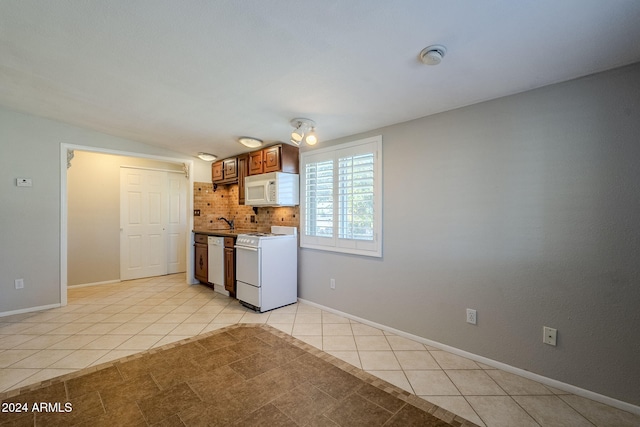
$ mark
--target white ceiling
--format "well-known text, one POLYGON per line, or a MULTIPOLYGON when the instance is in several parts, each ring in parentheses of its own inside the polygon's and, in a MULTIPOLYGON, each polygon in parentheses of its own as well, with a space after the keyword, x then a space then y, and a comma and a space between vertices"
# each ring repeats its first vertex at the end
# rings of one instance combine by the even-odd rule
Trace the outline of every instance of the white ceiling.
POLYGON ((238 136, 249 135, 271 142, 289 140, 291 118, 307 117, 317 121, 320 139, 333 139, 640 61, 640 0, 276 0, 55 0, 0 0, 0 104, 18 110, 193 155, 202 150, 226 157, 246 150, 235 141, 238 136), (429 44, 444 44, 449 50, 440 66, 425 66, 418 61, 418 53, 429 44))

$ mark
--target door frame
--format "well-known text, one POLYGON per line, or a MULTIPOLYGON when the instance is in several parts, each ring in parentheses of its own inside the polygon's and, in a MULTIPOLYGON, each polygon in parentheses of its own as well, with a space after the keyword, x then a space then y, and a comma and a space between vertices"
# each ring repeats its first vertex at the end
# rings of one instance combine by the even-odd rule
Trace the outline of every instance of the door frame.
MULTIPOLYGON (((67 292, 68 272, 67 268, 68 256, 68 223, 67 164, 74 161, 67 158, 68 150, 74 150, 149 159, 181 164, 186 165, 188 174, 186 213, 187 223, 187 236, 189 236, 189 230, 193 229, 193 207, 194 163, 192 159, 163 156, 96 147, 61 143, 60 156, 60 204, 61 208, 60 217, 60 306, 67 306, 67 292)), ((188 237, 185 242, 187 255, 186 264, 186 284, 192 284, 196 283, 193 270, 194 256, 190 249, 193 243, 193 237, 188 237)))

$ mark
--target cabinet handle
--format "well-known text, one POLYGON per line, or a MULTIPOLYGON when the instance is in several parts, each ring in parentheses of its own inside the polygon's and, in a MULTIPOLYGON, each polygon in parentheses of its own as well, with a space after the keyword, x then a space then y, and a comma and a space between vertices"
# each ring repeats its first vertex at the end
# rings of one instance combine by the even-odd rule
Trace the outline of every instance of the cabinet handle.
POLYGON ((235 248, 241 250, 245 250, 254 252, 258 252, 258 248, 254 248, 243 246, 237 246, 236 244, 235 248))

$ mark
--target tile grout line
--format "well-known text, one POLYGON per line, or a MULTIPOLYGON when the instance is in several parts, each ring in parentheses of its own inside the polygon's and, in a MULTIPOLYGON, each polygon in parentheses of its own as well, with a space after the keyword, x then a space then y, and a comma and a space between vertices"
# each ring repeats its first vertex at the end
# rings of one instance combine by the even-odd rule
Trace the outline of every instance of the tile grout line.
POLYGON ((413 394, 417 396, 417 394, 413 385, 407 376, 405 370, 399 360, 391 343, 389 340, 387 335, 383 333, 383 336, 395 358, 398 365, 401 369, 401 371, 407 382, 411 388, 413 394))

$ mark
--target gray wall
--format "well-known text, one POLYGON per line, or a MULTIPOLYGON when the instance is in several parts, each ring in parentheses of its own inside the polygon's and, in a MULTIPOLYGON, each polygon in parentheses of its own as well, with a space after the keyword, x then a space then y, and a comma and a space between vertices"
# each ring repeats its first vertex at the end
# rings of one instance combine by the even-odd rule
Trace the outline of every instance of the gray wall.
POLYGON ((383 134, 384 185, 383 259, 374 259, 301 249, 299 296, 304 299, 551 378, 637 405, 640 401, 640 161, 640 64, 479 104, 327 143, 321 146, 383 134), (542 326, 558 328, 558 346, 553 347, 542 344, 542 326), (478 309, 478 326, 465 323, 465 308, 478 309), (336 278, 336 290, 329 288, 329 278, 336 278))
POLYGON ((60 155, 61 143, 71 144, 176 158, 188 158, 181 154, 135 142, 0 108, 0 309, 0 313, 52 304, 60 303, 60 214, 61 210, 60 195, 60 155), (33 188, 17 187, 15 180, 19 176, 33 179, 33 188), (24 278, 25 288, 16 291, 13 281, 18 278, 24 278))

